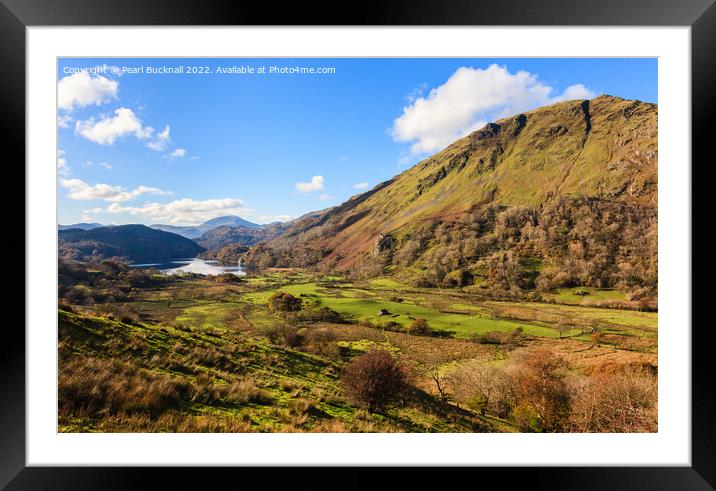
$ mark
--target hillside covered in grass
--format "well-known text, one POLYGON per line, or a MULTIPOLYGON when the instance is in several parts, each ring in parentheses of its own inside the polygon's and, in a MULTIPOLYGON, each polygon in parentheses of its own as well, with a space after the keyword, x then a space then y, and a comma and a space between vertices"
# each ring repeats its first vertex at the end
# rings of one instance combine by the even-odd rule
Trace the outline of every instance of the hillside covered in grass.
MULTIPOLYGON (((579 305, 495 301, 452 289, 411 287, 386 277, 363 282, 297 270, 270 270, 247 278, 193 275, 167 276, 109 261, 88 265, 62 260, 60 273, 58 430, 65 432, 128 432, 143 431, 196 432, 346 432, 656 431, 657 314, 579 305), (350 367, 376 353, 396 364, 403 378, 399 389, 381 390, 385 405, 372 408, 351 391, 350 367)), ((357 380, 374 387, 372 376, 357 380)))
POLYGON ((487 290, 515 296, 531 292, 574 287, 619 288, 630 292, 632 300, 654 307, 656 302, 657 188, 657 105, 602 95, 592 100, 562 102, 490 123, 393 178, 333 208, 298 219, 281 236, 253 247, 245 260, 262 267, 281 266, 309 267, 327 272, 336 271, 364 277, 392 275, 418 286, 458 286, 481 285, 487 290))

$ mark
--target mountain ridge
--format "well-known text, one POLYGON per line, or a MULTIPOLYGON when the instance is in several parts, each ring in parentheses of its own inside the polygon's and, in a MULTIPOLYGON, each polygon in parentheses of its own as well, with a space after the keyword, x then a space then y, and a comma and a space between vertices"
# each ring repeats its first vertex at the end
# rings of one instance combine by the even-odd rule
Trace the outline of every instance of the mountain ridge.
POLYGON ((127 225, 100 227, 89 230, 73 229, 59 231, 59 242, 60 256, 75 259, 85 260, 91 257, 107 258, 114 256, 123 257, 133 262, 141 263, 193 257, 205 250, 190 239, 168 232, 158 230, 142 225, 133 224, 127 225))
POLYGON ((222 226, 241 226, 250 229, 262 229, 264 225, 254 223, 244 219, 236 215, 228 215, 211 219, 195 226, 181 226, 161 224, 153 224, 148 226, 152 228, 178 234, 190 239, 198 239, 205 233, 215 228, 222 226))
MULTIPOLYGON (((425 223, 456 223, 482 208, 529 209, 537 213, 545 207, 557 208, 570 199, 575 210, 593 200, 613 205, 612 213, 632 213, 641 216, 636 209, 655 210, 657 201, 657 105, 605 95, 589 100, 576 100, 557 103, 489 123, 367 192, 354 196, 336 207, 295 220, 281 236, 254 247, 247 257, 248 262, 301 266, 350 271, 370 260, 381 247, 381 241, 392 240, 396 246, 389 249, 395 252, 425 223)), ((591 206, 594 213, 606 213, 603 208, 591 206)), ((430 248, 430 243, 419 246, 423 252, 430 248)))

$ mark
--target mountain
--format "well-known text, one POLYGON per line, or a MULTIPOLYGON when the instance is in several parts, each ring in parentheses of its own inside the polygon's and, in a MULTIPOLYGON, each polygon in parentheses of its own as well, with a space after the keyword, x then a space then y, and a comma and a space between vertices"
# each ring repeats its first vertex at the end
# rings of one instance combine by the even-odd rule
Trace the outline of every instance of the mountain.
POLYGON ((209 220, 205 222, 199 226, 201 228, 208 227, 207 231, 208 230, 215 227, 224 226, 239 226, 256 229, 262 228, 262 225, 256 224, 248 221, 238 216, 229 216, 225 216, 219 217, 209 220))
POLYGON ((72 229, 59 231, 59 247, 61 256, 75 259, 86 260, 91 257, 99 257, 106 258, 114 256, 123 257, 135 263, 142 263, 163 261, 174 259, 193 257, 205 250, 191 240, 173 233, 157 230, 141 225, 123 225, 95 228, 90 230, 72 229))
POLYGON ((104 225, 97 223, 75 223, 77 224, 65 225, 58 225, 58 230, 79 229, 85 230, 89 230, 100 227, 103 227, 104 225))
POLYGON ((277 236, 283 231, 288 228, 288 225, 280 222, 276 222, 257 228, 253 227, 221 225, 202 234, 196 241, 200 245, 208 250, 214 250, 222 248, 228 245, 250 246, 277 236))
POLYGON ((157 224, 149 225, 152 228, 177 234, 192 239, 196 239, 206 232, 221 226, 239 226, 251 229, 259 229, 263 226, 248 221, 240 217, 231 215, 214 218, 196 226, 180 226, 157 224))
POLYGON ((565 284, 592 282, 608 285, 627 281, 631 274, 639 284, 650 283, 656 255, 642 247, 655 245, 657 189, 657 105, 605 95, 591 100, 566 101, 489 123, 388 181, 333 208, 297 219, 281 236, 253 248, 246 260, 261 265, 292 265, 355 273, 362 268, 367 276, 388 273, 403 275, 414 282, 443 283, 459 278, 461 283, 494 278, 496 265, 509 251, 512 262, 532 262, 538 270, 532 278, 566 272, 565 284), (586 273, 587 266, 573 266, 577 259, 590 264, 598 258, 602 265, 598 272, 586 273), (582 231, 581 238, 573 234, 575 227, 582 231))

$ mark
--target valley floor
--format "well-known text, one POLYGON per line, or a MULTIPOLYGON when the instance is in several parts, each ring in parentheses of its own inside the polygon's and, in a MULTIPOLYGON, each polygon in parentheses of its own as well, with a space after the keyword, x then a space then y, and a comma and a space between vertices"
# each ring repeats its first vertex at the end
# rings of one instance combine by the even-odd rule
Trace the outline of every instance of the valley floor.
MULTIPOLYGON (((657 313, 586 307, 580 297, 565 291, 554 295, 552 303, 532 303, 490 300, 460 289, 413 288, 387 278, 356 282, 294 270, 272 270, 241 280, 219 281, 219 277, 190 275, 175 278, 159 277, 152 285, 130 289, 127 301, 89 305, 61 305, 59 313, 59 432, 186 432, 306 431, 333 432, 485 432, 525 431, 533 423, 521 421, 518 410, 501 414, 485 401, 477 402, 458 384, 451 384, 452 375, 476 362, 491 367, 509 366, 519 353, 547 350, 565 361, 568 373, 583 386, 592 374, 629 367, 657 371, 657 313), (390 351, 410 372, 410 389, 382 411, 370 412, 348 399, 341 384, 341 372, 348 361, 376 347, 390 351), (268 307, 270 297, 276 292, 285 292, 302 300, 302 313, 291 317, 268 307), (417 335, 409 330, 416 319, 426 319, 430 332, 417 335)), ((655 400, 644 419, 656 421, 655 400)), ((656 427, 639 425, 632 431, 654 431, 656 427)), ((602 431, 630 431, 606 425, 602 431)))

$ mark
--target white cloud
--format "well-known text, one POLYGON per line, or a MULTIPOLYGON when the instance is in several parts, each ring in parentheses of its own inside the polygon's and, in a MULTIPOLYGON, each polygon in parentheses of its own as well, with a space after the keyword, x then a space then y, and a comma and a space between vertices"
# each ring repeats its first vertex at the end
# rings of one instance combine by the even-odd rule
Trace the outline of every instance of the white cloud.
POLYGON ((68 198, 75 200, 101 200, 115 203, 128 201, 134 199, 143 194, 166 195, 170 193, 157 188, 141 185, 131 191, 127 191, 120 186, 114 186, 100 183, 91 185, 79 179, 60 179, 61 186, 69 190, 68 198))
POLYGON ((251 210, 244 208, 242 200, 230 198, 199 201, 186 198, 168 203, 149 203, 139 207, 123 206, 117 203, 113 203, 107 207, 106 212, 116 214, 126 213, 140 216, 154 223, 163 223, 187 225, 194 225, 219 216, 228 215, 249 215, 251 210))
POLYGON ((68 128, 73 119, 70 115, 64 114, 66 115, 58 115, 57 118, 57 126, 60 128, 68 128))
POLYGON ((131 134, 140 139, 148 139, 153 133, 153 128, 148 126, 144 127, 141 121, 131 109, 123 107, 115 110, 115 116, 111 117, 103 116, 98 122, 93 118, 83 121, 77 121, 75 127, 75 132, 80 135, 96 143, 104 145, 112 145, 116 139, 131 134))
POLYGON ((334 196, 327 194, 322 194, 319 196, 319 200, 322 201, 326 201, 334 199, 334 196))
POLYGON ((80 219, 82 223, 83 222, 90 222, 92 221, 92 217, 90 215, 86 214, 82 214, 80 219))
POLYGON ((64 77, 58 81, 58 109, 71 110, 75 107, 83 107, 94 104, 99 105, 110 101, 117 98, 118 82, 102 76, 91 76, 86 70, 64 77))
POLYGON ((169 154, 168 157, 172 159, 179 158, 183 158, 186 154, 186 150, 182 148, 178 148, 169 154))
POLYGON ((320 175, 312 177, 310 182, 298 182, 295 186, 298 191, 304 193, 308 193, 323 190, 324 188, 324 177, 320 175))
POLYGON ((538 80, 537 75, 524 71, 510 73, 507 68, 494 64, 485 69, 462 67, 456 70, 444 84, 431 90, 427 96, 419 96, 403 109, 402 115, 395 119, 391 131, 393 138, 400 142, 413 142, 410 152, 414 155, 440 150, 455 140, 483 126, 488 122, 562 100, 591 98, 596 95, 582 84, 569 86, 562 94, 553 95, 554 89, 538 80))
POLYGON ((170 127, 168 124, 163 131, 156 134, 156 139, 146 144, 151 149, 157 151, 164 151, 171 140, 170 135, 170 127))
POLYGON ((106 162, 100 162, 98 165, 108 170, 112 169, 112 165, 106 162))
POLYGON ((57 171, 59 175, 65 176, 69 175, 70 168, 65 157, 64 156, 66 152, 63 150, 58 149, 57 154, 57 171))
POLYGON ((369 185, 369 183, 367 182, 362 182, 353 185, 353 188, 359 190, 363 190, 368 189, 369 185))
POLYGON ((554 98, 552 102, 580 99, 589 99, 594 98, 596 94, 582 84, 577 84, 567 87, 565 90, 560 96, 554 98))

